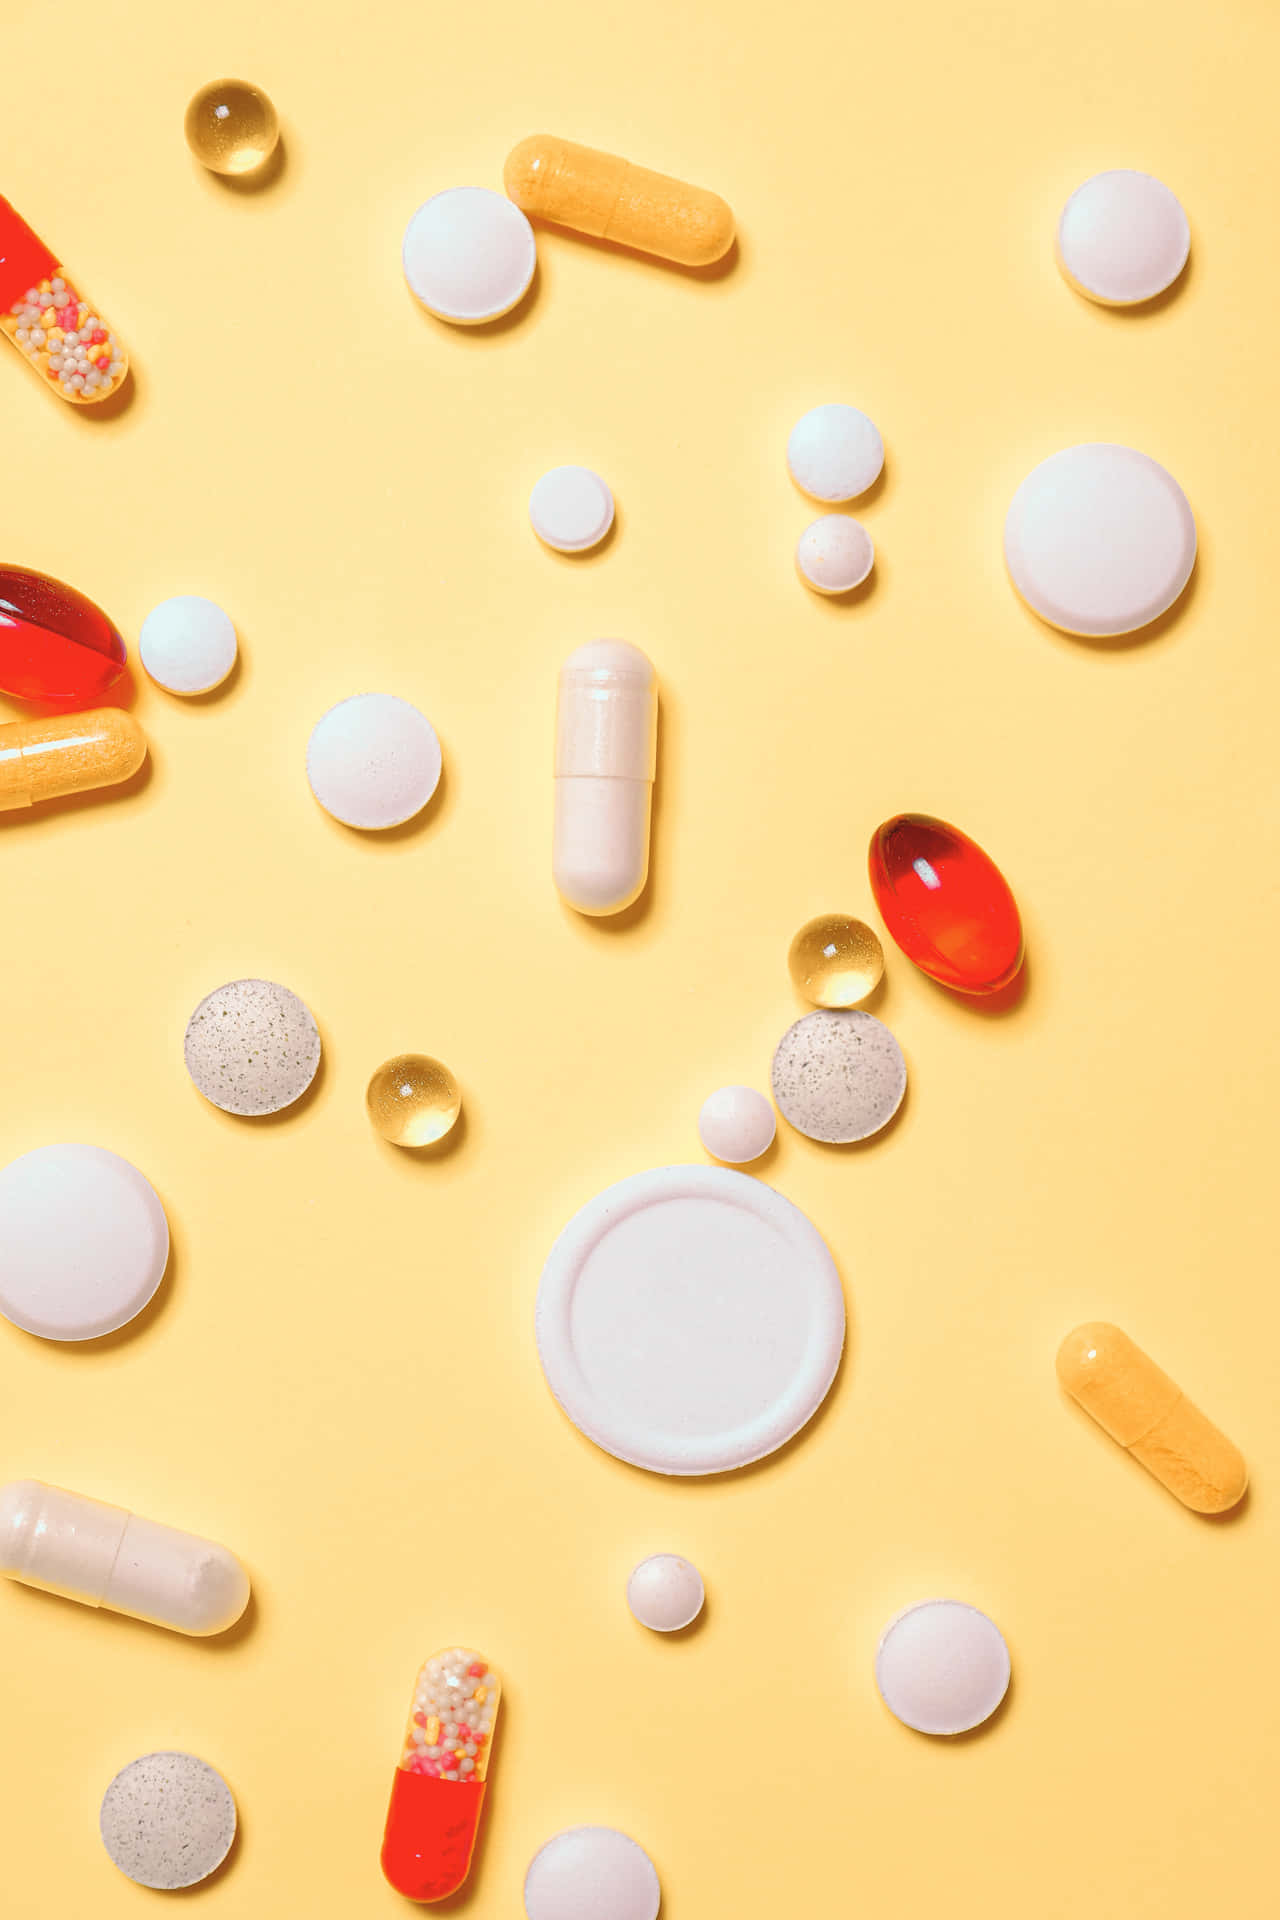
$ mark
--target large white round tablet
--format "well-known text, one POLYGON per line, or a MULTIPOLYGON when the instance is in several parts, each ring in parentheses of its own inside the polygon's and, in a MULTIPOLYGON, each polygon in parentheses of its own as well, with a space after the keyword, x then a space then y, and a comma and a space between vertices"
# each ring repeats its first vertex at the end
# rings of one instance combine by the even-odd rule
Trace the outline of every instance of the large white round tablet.
POLYGON ((1071 195, 1060 217, 1057 240, 1058 262, 1069 281, 1088 298, 1106 305, 1130 305, 1152 299, 1176 282, 1187 261, 1190 244, 1189 222, 1180 201, 1160 180, 1139 171, 1124 169, 1103 172, 1088 179, 1071 195))
POLYGON ((759 1181, 725 1168, 679 1165, 638 1173, 605 1190, 579 1211, 560 1234, 545 1263, 537 1298, 536 1335, 541 1364, 552 1392, 573 1424, 606 1452, 648 1470, 685 1477, 738 1468, 773 1452, 805 1425, 827 1394, 839 1365, 845 1330, 844 1296, 832 1257, 817 1230, 796 1206, 759 1181))
POLYGON ((605 1827, 583 1826, 559 1832, 540 1849, 529 1866, 524 1883, 524 1903, 527 1920, 656 1920, 662 1898, 657 1873, 646 1851, 621 1831, 605 1827))
POLYGON ((796 565, 803 581, 817 593, 829 596, 850 592, 868 578, 874 563, 874 548, 871 538, 860 522, 848 515, 831 514, 812 522, 801 536, 796 549, 796 565))
POLYGON ((1154 460, 1133 448, 1107 443, 1086 443, 1061 450, 1038 465, 1021 484, 1009 508, 1004 529, 1005 560, 1014 586, 1036 613, 1051 625, 1083 637, 1113 637, 1141 629, 1172 606, 1188 583, 1196 557, 1196 528, 1190 505, 1176 480, 1154 460))
POLYGON ((216 689, 230 673, 238 655, 235 626, 222 607, 199 595, 179 595, 158 604, 145 619, 140 632, 139 651, 144 668, 153 680, 170 692, 188 697, 216 689))
POLYGON ((854 406, 830 402, 812 409, 797 422, 788 440, 787 461, 792 478, 807 494, 826 502, 849 501, 866 491, 877 479, 883 467, 884 452, 881 434, 869 417, 854 406))
POLYGON ((0 1170, 0 1313, 24 1330, 51 1340, 81 1342, 111 1332, 133 1319, 151 1300, 164 1274, 169 1252, 169 1229, 162 1204, 149 1182, 131 1163, 107 1150, 90 1145, 60 1144, 32 1150, 0 1170))
POLYGON ((427 718, 412 703, 391 694, 369 693, 351 697, 328 711, 314 726, 307 750, 307 778, 317 802, 339 821, 358 829, 383 830, 403 823, 419 812, 435 792, 443 764, 438 737, 427 718))
POLYGON ((434 195, 412 215, 403 240, 404 276, 417 299, 438 317, 455 324, 481 324, 498 318, 516 306, 528 290, 536 265, 536 246, 532 228, 524 213, 503 195, 480 187, 456 187, 434 195))
POLYGON ((605 481, 590 468, 568 465, 549 470, 536 482, 529 500, 529 516, 535 532, 544 543, 559 552, 574 553, 587 551, 601 543, 612 525, 615 511, 614 496, 605 481))
POLYGON ((196 1756, 180 1751, 158 1751, 139 1757, 116 1774, 107 1789, 100 1807, 100 1832, 108 1854, 119 1870, 139 1885, 158 1890, 179 1890, 206 1880, 225 1860, 236 1834, 237 1814, 233 1796, 220 1772, 196 1756))
POLYGON ((1008 1647, 994 1622, 976 1607, 947 1598, 920 1602, 894 1617, 882 1633, 875 1664, 877 1686, 890 1711, 912 1729, 932 1735, 957 1735, 978 1726, 996 1710, 1008 1689, 1011 1669, 1008 1647))

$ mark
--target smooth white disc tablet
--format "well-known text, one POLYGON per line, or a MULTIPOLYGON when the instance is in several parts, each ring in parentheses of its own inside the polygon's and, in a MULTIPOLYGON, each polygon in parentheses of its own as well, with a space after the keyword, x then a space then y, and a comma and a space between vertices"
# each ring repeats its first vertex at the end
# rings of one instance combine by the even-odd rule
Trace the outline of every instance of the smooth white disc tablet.
POLYGON ((955 1600, 935 1599, 915 1604, 891 1620, 881 1636, 875 1666, 877 1685, 888 1709, 914 1730, 933 1735, 956 1735, 978 1726, 997 1709, 1007 1690, 1012 1669, 1007 1645, 995 1624, 979 1609, 955 1600))
POLYGON ((516 306, 528 290, 536 265, 536 246, 532 228, 524 213, 502 194, 478 187, 458 187, 436 194, 414 213, 405 232, 402 257, 406 280, 418 300, 438 317, 455 324, 480 324, 498 318, 516 306))
POLYGON ((741 1467, 778 1449, 810 1419, 832 1385, 844 1341, 845 1312, 840 1280, 823 1238, 798 1208, 759 1181, 724 1168, 679 1165, 636 1174, 601 1192, 567 1224, 547 1257, 538 1292, 535 1329, 540 1359, 551 1391, 575 1426, 604 1450, 635 1465, 669 1475, 698 1475, 741 1467))
POLYGON ((1190 505, 1175 479, 1146 453, 1111 443, 1084 443, 1053 454, 1030 473, 1013 497, 1004 528, 1005 561, 1014 586, 1036 613, 1051 625, 1083 637, 1112 637, 1140 629, 1172 606, 1188 582, 1196 557, 1196 528, 1190 505))
POLYGON ((540 1849, 529 1866, 524 1883, 524 1902, 527 1920, 657 1920, 661 1897, 657 1873, 647 1853, 634 1841, 616 1829, 583 1825, 557 1834, 540 1849))
POLYGON ((174 1750, 146 1754, 120 1770, 108 1787, 100 1807, 100 1830, 104 1845, 114 1864, 135 1883, 152 1889, 170 1891, 192 1886, 209 1877, 224 1862, 236 1834, 237 1812, 230 1789, 218 1771, 194 1755, 174 1750))
POLYGON ((148 1304, 163 1277, 169 1254, 169 1230, 162 1204, 149 1182, 132 1164, 108 1150, 89 1145, 57 1144, 30 1151, 0 1170, 0 1313, 26 1331, 54 1341, 90 1340, 127 1324, 148 1304))
POLYGON ((851 500, 866 491, 877 479, 883 467, 884 451, 881 434, 869 417, 858 409, 842 403, 830 403, 813 408, 797 422, 788 440, 787 463, 794 482, 811 496, 830 503, 851 500))
POLYGON ((761 1156, 774 1141, 777 1122, 772 1104, 764 1095, 750 1087, 734 1085, 718 1089, 706 1098, 699 1113, 698 1130, 703 1147, 717 1159, 733 1165, 745 1164, 761 1156))
POLYGON ((529 516, 535 532, 545 544, 560 552, 579 552, 591 549, 602 541, 613 523, 615 507, 612 491, 600 476, 583 466, 562 466, 545 473, 534 486, 529 501, 529 516))
POLYGON ((658 1554, 645 1559, 633 1569, 627 1584, 627 1604, 638 1622, 653 1631, 662 1632, 678 1631, 689 1625, 700 1613, 705 1599, 704 1583, 698 1569, 680 1555, 658 1554))
POLYGON ((796 550, 796 565, 806 585, 822 595, 836 595, 852 591, 868 577, 874 563, 874 545, 860 522, 848 515, 832 514, 814 521, 802 534, 796 550))
POLYGON ((378 831, 399 825, 419 812, 435 791, 443 765, 438 737, 427 718, 409 702, 391 694, 369 693, 351 697, 330 710, 315 724, 307 750, 307 777, 315 798, 329 813, 349 827, 378 831))
POLYGON ((189 696, 208 692, 222 683, 231 671, 237 656, 237 639, 234 625, 222 607, 199 595, 178 595, 161 603, 145 618, 140 632, 139 652, 144 668, 152 679, 172 693, 189 696))
POLYGON ((1150 300, 1176 282, 1187 261, 1190 243, 1189 221, 1179 200, 1161 181, 1145 173, 1126 169, 1103 172, 1084 182, 1068 200, 1059 221, 1057 251, 1060 266, 1070 282, 1087 297, 1104 305, 1128 305, 1150 300))

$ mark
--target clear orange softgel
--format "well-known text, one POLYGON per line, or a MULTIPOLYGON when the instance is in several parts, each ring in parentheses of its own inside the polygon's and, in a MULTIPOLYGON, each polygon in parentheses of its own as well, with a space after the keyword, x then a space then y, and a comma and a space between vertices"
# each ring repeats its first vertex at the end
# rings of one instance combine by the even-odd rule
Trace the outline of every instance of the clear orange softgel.
POLYGON ((73 405, 95 405, 117 392, 128 374, 128 357, 118 338, 82 292, 76 280, 5 199, 0 196, 0 329, 37 375, 60 396, 73 405))
POLYGON ((477 1834, 501 1689, 499 1678, 486 1659, 473 1650, 455 1647, 432 1655, 419 1672, 389 1806, 381 1856, 384 1875, 397 1892, 420 1903, 440 1900, 455 1892, 467 1878, 477 1834))

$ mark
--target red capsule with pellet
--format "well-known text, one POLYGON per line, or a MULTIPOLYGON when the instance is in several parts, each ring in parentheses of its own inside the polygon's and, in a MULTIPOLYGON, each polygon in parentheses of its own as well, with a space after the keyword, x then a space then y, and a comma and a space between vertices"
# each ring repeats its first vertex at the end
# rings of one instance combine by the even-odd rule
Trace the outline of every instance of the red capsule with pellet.
POLYGON ((723 259, 735 241, 734 213, 719 195, 587 146, 548 135, 534 135, 516 145, 503 166, 506 193, 524 213, 685 266, 704 267, 723 259))
POLYGON ((1180 1388, 1119 1328, 1108 1323, 1087 1323, 1071 1331, 1059 1348, 1056 1367, 1060 1384, 1094 1420, 1187 1507, 1202 1514, 1221 1513, 1236 1505, 1247 1490, 1248 1468, 1238 1448, 1187 1398, 1180 1388))
POLYGON ((467 1879, 477 1836, 501 1690, 498 1676, 484 1657, 466 1648, 450 1648, 429 1657, 419 1672, 399 1763, 395 1772, 381 1856, 384 1877, 404 1897, 424 1903, 445 1899, 467 1879))
POLYGON ((136 720, 120 709, 106 708, 88 712, 0 724, 0 812, 25 808, 50 799, 118 784, 137 772, 147 757, 147 740, 136 720))

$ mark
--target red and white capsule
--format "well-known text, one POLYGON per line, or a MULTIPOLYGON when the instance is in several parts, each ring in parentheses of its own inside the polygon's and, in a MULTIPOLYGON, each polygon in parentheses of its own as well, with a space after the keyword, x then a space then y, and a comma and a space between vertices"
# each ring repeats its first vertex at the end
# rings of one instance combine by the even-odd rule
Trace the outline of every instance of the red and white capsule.
POLYGON ((79 284, 5 198, 0 195, 0 329, 38 377, 67 403, 79 406, 96 405, 120 389, 128 373, 128 356, 117 336, 79 288, 79 284))
POLYGON ((406 1898, 430 1903, 451 1896, 467 1879, 478 1830, 501 1690, 499 1677, 482 1655, 460 1647, 435 1653, 420 1669, 402 1751, 394 1778, 381 1853, 382 1870, 389 1883, 406 1898))

